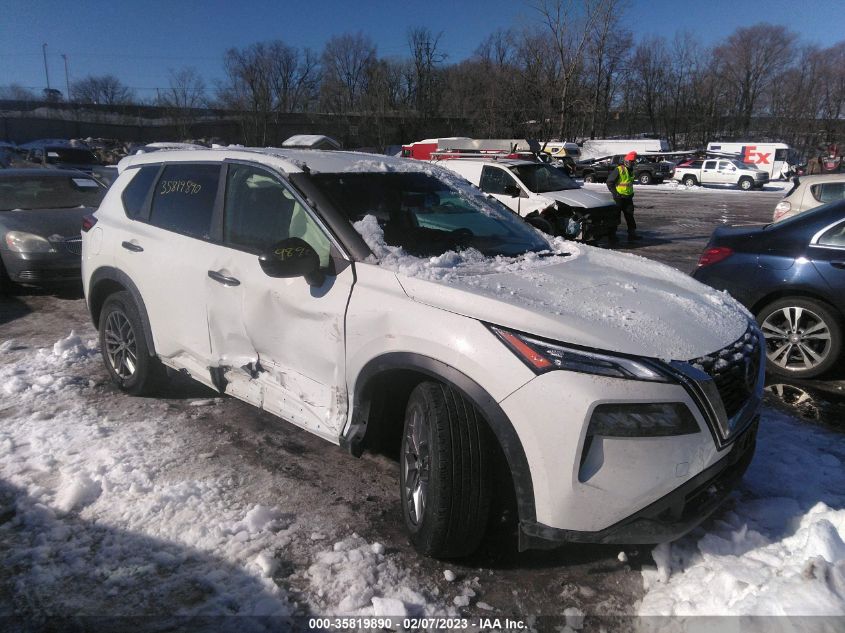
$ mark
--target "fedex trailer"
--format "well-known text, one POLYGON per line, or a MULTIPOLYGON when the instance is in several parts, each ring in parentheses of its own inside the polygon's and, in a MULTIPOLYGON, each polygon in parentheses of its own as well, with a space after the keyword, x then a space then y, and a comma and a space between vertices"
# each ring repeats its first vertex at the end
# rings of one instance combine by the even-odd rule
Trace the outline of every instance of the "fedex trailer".
POLYGON ((786 143, 747 142, 709 142, 706 150, 710 153, 735 154, 744 163, 752 164, 758 169, 768 172, 770 179, 788 178, 794 170, 797 161, 793 150, 786 143))

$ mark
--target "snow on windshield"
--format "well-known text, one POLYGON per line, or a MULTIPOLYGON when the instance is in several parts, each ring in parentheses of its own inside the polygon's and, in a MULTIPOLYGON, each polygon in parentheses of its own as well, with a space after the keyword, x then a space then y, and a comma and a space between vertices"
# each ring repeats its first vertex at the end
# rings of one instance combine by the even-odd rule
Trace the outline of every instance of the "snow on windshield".
POLYGON ((498 256, 486 256, 477 250, 472 248, 459 251, 449 251, 433 257, 419 257, 408 253, 400 246, 391 246, 385 242, 383 231, 375 216, 368 215, 352 225, 361 234, 373 254, 370 263, 377 263, 388 269, 401 274, 433 281, 451 281, 467 276, 505 272, 513 272, 546 266, 576 257, 580 250, 572 243, 559 238, 550 239, 542 236, 549 246, 548 251, 527 253, 512 257, 498 256))

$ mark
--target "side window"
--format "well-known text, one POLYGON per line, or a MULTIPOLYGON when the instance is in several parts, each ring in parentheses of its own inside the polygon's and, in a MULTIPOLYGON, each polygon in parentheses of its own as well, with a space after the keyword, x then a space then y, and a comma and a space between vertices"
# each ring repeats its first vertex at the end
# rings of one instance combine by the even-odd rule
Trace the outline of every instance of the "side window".
POLYGON ((845 248, 845 221, 833 227, 820 236, 817 244, 824 246, 831 246, 845 248))
POLYGON ((845 182, 840 182, 836 183, 825 183, 814 185, 811 188, 812 195, 819 203, 826 203, 841 200, 845 197, 845 182))
POLYGON ((716 161, 705 161, 703 165, 704 170, 705 169, 715 169, 716 167, 716 161))
POLYGON ((160 168, 159 165, 149 165, 140 168, 131 170, 134 174, 131 180, 124 189, 121 197, 125 213, 128 217, 133 219, 139 217, 144 210, 144 206, 150 189, 160 168))
POLYGON ((718 166, 719 170, 728 170, 733 166, 727 161, 719 161, 718 166))
POLYGON ((518 186, 515 180, 504 170, 496 167, 488 166, 484 166, 482 172, 480 183, 480 189, 486 193, 507 195, 504 188, 509 185, 514 186, 518 186))
POLYGON ((164 168, 153 195, 150 223, 158 227, 201 239, 208 239, 221 166, 210 164, 171 164, 164 168))
POLYGON ((331 243, 327 236, 285 185, 267 171, 247 165, 233 164, 229 166, 224 210, 223 239, 225 244, 257 254, 267 251, 277 243, 290 237, 299 237, 311 245, 319 255, 321 267, 327 267, 330 261, 331 243))

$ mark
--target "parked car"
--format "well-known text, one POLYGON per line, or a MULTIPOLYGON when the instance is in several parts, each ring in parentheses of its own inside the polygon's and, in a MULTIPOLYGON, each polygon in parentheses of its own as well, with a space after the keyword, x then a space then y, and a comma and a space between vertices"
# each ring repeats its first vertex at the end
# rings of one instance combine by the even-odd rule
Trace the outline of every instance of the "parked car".
MULTIPOLYGON (((666 179, 671 178, 673 173, 673 164, 667 161, 652 161, 648 157, 638 156, 634 166, 634 179, 642 185, 659 184, 666 179)), ((590 183, 595 182, 605 182, 612 170, 617 168, 624 160, 624 155, 616 155, 593 161, 586 161, 575 165, 575 176, 583 178, 584 182, 590 183)))
POLYGON ((5 169, 0 172, 0 277, 0 290, 8 290, 11 283, 42 285, 80 281, 81 228, 83 217, 95 211, 105 193, 105 189, 99 182, 76 171, 19 169, 5 169))
POLYGON ((773 215, 773 222, 781 221, 830 202, 845 199, 845 173, 841 174, 817 175, 797 177, 793 178, 793 187, 776 206, 773 215))
POLYGON ((477 547, 487 527, 495 472, 503 472, 515 492, 522 548, 560 542, 651 543, 673 539, 690 530, 715 509, 751 460, 762 393, 762 336, 738 303, 667 267, 631 256, 549 239, 451 172, 425 162, 354 153, 285 149, 248 150, 228 148, 143 154, 122 161, 121 174, 83 234, 83 276, 86 299, 100 339, 106 369, 119 388, 133 395, 152 391, 165 366, 189 375, 223 394, 234 395, 357 454, 377 446, 399 454, 401 512, 412 541, 420 551, 439 558, 467 555, 477 547))
POLYGON ((768 372, 781 377, 810 378, 824 374, 840 360, 842 347, 842 325, 845 314, 845 200, 825 205, 780 222, 760 227, 719 227, 713 234, 694 273, 695 278, 718 289, 727 291, 746 306, 756 317, 766 338, 768 372))
POLYGON ((619 210, 608 192, 597 192, 584 189, 562 170, 541 162, 513 159, 472 159, 456 158, 434 162, 458 174, 530 222, 535 218, 540 218, 549 224, 536 226, 556 235, 582 241, 592 241, 614 233, 619 222, 619 210))
POLYGON ((686 186, 690 186, 714 184, 734 184, 745 190, 756 188, 761 189, 769 180, 768 173, 735 159, 709 159, 688 161, 676 166, 674 170, 673 179, 681 182, 686 186))
POLYGON ((89 173, 102 164, 98 157, 88 147, 78 147, 67 145, 48 145, 29 147, 25 154, 25 161, 46 167, 52 167, 64 169, 73 169, 89 173))

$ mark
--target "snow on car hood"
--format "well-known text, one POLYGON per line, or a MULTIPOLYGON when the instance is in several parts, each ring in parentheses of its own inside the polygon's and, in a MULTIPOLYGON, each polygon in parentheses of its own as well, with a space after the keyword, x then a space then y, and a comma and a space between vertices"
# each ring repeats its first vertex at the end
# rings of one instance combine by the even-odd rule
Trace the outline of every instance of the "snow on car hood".
POLYGON ((605 191, 592 191, 581 188, 564 190, 549 192, 545 192, 536 195, 542 196, 573 207, 597 208, 595 207, 614 205, 613 199, 609 192, 605 191))
POLYGON ((425 259, 408 255, 399 248, 385 245, 375 217, 369 216, 355 225, 376 256, 380 265, 396 272, 400 283, 410 298, 427 305, 549 339, 616 352, 666 359, 689 360, 717 351, 739 338, 748 327, 750 314, 731 297, 706 286, 672 268, 634 255, 612 252, 555 238, 546 254, 529 253, 515 258, 487 257, 472 249, 425 259))

